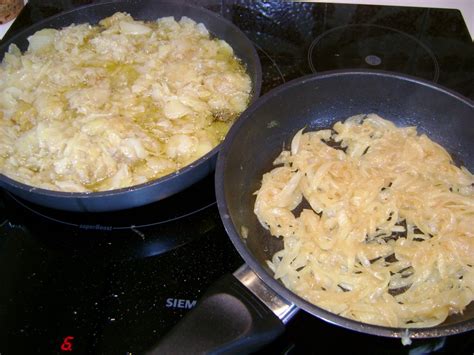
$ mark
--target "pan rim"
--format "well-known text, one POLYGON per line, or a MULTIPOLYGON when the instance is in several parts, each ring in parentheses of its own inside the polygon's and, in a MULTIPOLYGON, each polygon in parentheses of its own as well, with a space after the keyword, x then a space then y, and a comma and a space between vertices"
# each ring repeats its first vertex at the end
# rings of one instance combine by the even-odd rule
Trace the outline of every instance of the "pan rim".
POLYGON ((474 319, 469 319, 453 324, 441 324, 435 327, 415 328, 401 328, 382 326, 365 323, 343 317, 319 307, 305 300, 287 288, 279 281, 269 274, 255 258, 245 244, 231 219, 226 200, 224 188, 224 177, 227 163, 226 159, 231 144, 240 128, 248 118, 257 110, 259 106, 263 105, 274 96, 292 87, 302 85, 310 81, 316 81, 339 76, 363 75, 388 77, 392 79, 400 80, 422 85, 451 96, 474 110, 474 101, 440 85, 423 79, 403 74, 380 70, 352 69, 350 70, 336 70, 307 75, 290 81, 275 88, 262 96, 243 113, 238 121, 234 123, 227 135, 222 148, 218 156, 215 173, 215 188, 218 210, 229 238, 245 262, 266 285, 282 297, 308 313, 329 323, 362 333, 393 338, 404 338, 408 337, 412 339, 432 338, 463 333, 474 329, 474 319))
MULTIPOLYGON (((201 157, 180 169, 159 178, 143 183, 122 188, 102 191, 86 192, 72 192, 51 190, 26 184, 12 178, 0 172, 0 186, 8 190, 4 185, 8 185, 24 192, 33 192, 38 195, 50 198, 67 198, 79 200, 94 198, 109 197, 117 197, 131 192, 140 191, 156 185, 165 184, 175 179, 185 175, 192 169, 202 166, 214 159, 221 149, 223 144, 222 140, 217 146, 201 157)), ((229 20, 215 12, 201 6, 183 3, 178 4, 169 0, 158 0, 152 2, 182 8, 187 8, 206 15, 217 21, 224 23, 228 27, 237 32, 243 34, 242 39, 251 50, 251 56, 258 59, 256 67, 254 68, 256 76, 254 84, 252 81, 252 88, 255 91, 250 99, 249 105, 255 102, 260 96, 262 84, 262 70, 257 51, 253 43, 242 30, 229 20)), ((27 33, 33 30, 37 31, 42 28, 45 28, 45 24, 53 22, 59 18, 91 8, 111 6, 115 6, 119 7, 124 4, 130 4, 142 2, 139 0, 122 0, 118 1, 109 1, 97 3, 93 3, 80 6, 67 10, 46 18, 27 27, 6 40, 0 42, 0 53, 6 53, 9 45, 15 43, 27 33)), ((80 23, 72 22, 71 25, 80 23)), ((158 15, 157 19, 163 16, 158 15)), ((242 114, 236 119, 238 120, 242 114)), ((115 11, 122 11, 118 9, 115 11)))

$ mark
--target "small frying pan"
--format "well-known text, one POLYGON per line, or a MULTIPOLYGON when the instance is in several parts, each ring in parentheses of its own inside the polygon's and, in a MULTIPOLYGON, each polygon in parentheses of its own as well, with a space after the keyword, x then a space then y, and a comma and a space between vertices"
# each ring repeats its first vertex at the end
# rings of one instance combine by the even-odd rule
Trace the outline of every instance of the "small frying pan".
POLYGON ((459 165, 463 165, 472 171, 474 167, 474 105, 472 101, 433 83, 392 73, 373 71, 337 71, 300 78, 275 89, 259 99, 245 112, 232 128, 219 155, 216 170, 216 189, 219 211, 229 237, 246 263, 231 276, 224 277, 206 293, 198 304, 154 349, 160 352, 246 352, 254 350, 272 340, 283 330, 283 326, 297 310, 301 309, 330 323, 360 332, 385 337, 427 338, 451 335, 474 329, 474 303, 470 304, 462 315, 451 316, 442 324, 431 328, 405 329, 384 327, 357 322, 326 311, 302 299, 273 278, 273 274, 266 264, 275 252, 282 248, 282 241, 271 236, 259 223, 253 212, 255 197, 253 193, 259 189, 262 175, 272 168, 272 162, 281 152, 283 144, 288 147, 294 134, 305 125, 308 131, 331 127, 335 122, 359 113, 375 113, 401 126, 417 126, 419 133, 424 133, 447 149, 459 165), (248 236, 245 240, 241 234, 241 226, 248 228, 248 236))

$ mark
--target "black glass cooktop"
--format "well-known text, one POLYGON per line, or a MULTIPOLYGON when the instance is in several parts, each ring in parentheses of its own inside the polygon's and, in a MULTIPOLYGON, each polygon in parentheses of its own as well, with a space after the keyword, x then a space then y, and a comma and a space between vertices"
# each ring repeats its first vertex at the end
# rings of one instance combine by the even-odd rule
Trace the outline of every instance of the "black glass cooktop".
MULTIPOLYGON (((235 270, 242 262, 227 237, 220 220, 215 201, 213 175, 176 195, 148 206, 111 213, 82 214, 57 211, 23 201, 5 191, 0 192, 0 354, 73 353, 98 354, 140 354, 148 349, 195 304, 200 294, 221 275, 235 270)), ((229 19, 246 33, 257 49, 263 68, 263 93, 294 78, 333 69, 370 68, 401 72, 439 83, 474 100, 474 46, 459 11, 452 10, 272 1, 265 2, 222 0, 218 1, 187 1, 210 9, 229 19)), ((404 347, 399 340, 363 335, 325 323, 301 311, 289 323, 284 334, 260 352, 278 354, 327 353, 332 352, 410 354, 442 353, 473 354, 474 336, 470 334, 416 341, 404 347)), ((7 34, 7 38, 33 23, 62 11, 89 4, 95 1, 56 0, 36 1, 30 0, 7 34)))

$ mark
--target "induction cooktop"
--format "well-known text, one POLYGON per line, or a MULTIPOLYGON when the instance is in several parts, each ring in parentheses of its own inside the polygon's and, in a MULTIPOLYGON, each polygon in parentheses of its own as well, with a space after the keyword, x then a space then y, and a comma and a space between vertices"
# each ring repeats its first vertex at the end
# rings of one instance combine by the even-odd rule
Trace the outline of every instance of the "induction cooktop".
MULTIPOLYGON (((214 196, 214 179, 212 174, 186 190, 165 200, 138 208, 110 213, 70 213, 34 205, 2 190, 0 194, 0 354, 53 353, 115 354, 139 354, 147 351, 194 305, 204 290, 218 278, 237 269, 243 262, 231 244, 221 223, 214 196)), ((438 83, 474 100, 474 47, 460 13, 456 10, 274 1, 261 2, 228 0, 216 1, 185 1, 205 7, 232 21, 249 37, 256 47, 263 69, 263 93, 300 76, 337 69, 370 68, 404 73, 438 83)), ((473 354, 474 336, 470 334, 414 341, 405 347, 399 339, 388 339, 356 333, 324 322, 300 311, 289 323, 284 334, 259 352, 264 353, 287 354, 340 352, 390 354, 460 353, 473 354)), ((101 1, 48 0, 29 1, 6 35, 6 39, 33 23, 63 11, 101 1)))

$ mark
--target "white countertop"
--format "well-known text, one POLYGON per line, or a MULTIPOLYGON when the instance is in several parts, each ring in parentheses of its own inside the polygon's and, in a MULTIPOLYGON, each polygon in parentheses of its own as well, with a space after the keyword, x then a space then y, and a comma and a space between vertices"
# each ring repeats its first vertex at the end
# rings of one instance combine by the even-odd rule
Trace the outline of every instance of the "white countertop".
MULTIPOLYGON (((422 7, 433 8, 447 8, 460 10, 471 36, 471 38, 474 42, 474 0, 305 0, 308 1, 326 3, 334 3, 357 4, 375 5, 398 6, 422 7)), ((5 24, 0 25, 0 39, 3 37, 12 24, 14 20, 13 20, 5 24)))
POLYGON ((13 22, 15 20, 12 20, 4 24, 1 24, 0 26, 0 39, 3 38, 3 37, 13 22))
MULTIPOLYGON (((2 39, 5 34, 13 23, 15 19, 12 20, 4 24, 1 24, 0 27, 0 39, 2 39)), ((27 4, 28 0, 24 0, 24 4, 27 4)))

